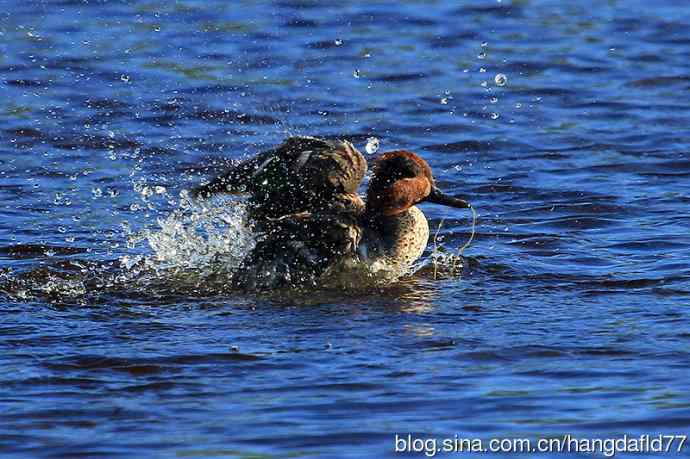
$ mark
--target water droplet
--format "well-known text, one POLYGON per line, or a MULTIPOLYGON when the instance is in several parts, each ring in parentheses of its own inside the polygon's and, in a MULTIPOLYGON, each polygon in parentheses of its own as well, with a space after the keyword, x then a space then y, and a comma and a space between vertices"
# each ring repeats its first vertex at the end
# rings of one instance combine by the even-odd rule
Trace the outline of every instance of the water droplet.
POLYGON ((441 104, 447 105, 449 101, 449 98, 447 97, 445 97, 440 100, 441 104))
POLYGON ((156 27, 155 25, 153 30, 156 32, 160 32, 161 31, 161 27, 157 25, 156 27))
POLYGON ((494 112, 493 111, 490 115, 491 119, 495 120, 499 118, 500 115, 498 113, 494 112))
POLYGON ((100 188, 96 187, 97 188, 92 188, 92 190, 91 191, 94 198, 98 198, 102 196, 102 191, 100 188))
POLYGON ((501 73, 500 73, 495 76, 494 80, 496 85, 499 86, 505 86, 507 83, 508 78, 505 74, 501 73))
POLYGON ((67 229, 65 227, 61 226, 60 225, 57 229, 59 233, 63 233, 63 234, 67 232, 67 229))
POLYGON ((515 105, 515 109, 516 108, 518 109, 522 107, 522 104, 520 103, 516 103, 515 105))
POLYGON ((483 67, 479 69, 480 74, 481 73, 485 73, 487 71, 485 67, 484 69, 483 67))
POLYGON ((490 99, 490 103, 494 104, 498 102, 498 98, 496 97, 491 97, 490 99))
POLYGON ((158 194, 163 194, 166 192, 166 188, 162 186, 155 186, 154 189, 155 193, 158 194))
POLYGON ((479 59, 485 59, 486 57, 486 53, 482 52, 477 55, 478 60, 479 59))
POLYGON ((481 86, 485 88, 488 86, 488 82, 486 81, 484 81, 480 83, 481 86))
POLYGON ((126 83, 128 83, 130 80, 130 76, 125 74, 123 74, 120 76, 120 80, 126 83))
POLYGON ((337 46, 342 46, 343 44, 343 40, 341 39, 335 39, 334 44, 337 46))
POLYGON ((361 73, 360 73, 359 69, 355 69, 353 73, 353 77, 359 79, 361 77, 361 73))
POLYGON ((379 139, 375 137, 371 137, 367 139, 367 144, 366 142, 365 151, 370 155, 375 153, 378 151, 380 143, 379 139))
POLYGON ((145 200, 147 198, 154 194, 154 190, 151 188, 147 186, 145 186, 141 189, 140 193, 145 200))
POLYGON ((488 46, 488 42, 485 41, 481 43, 481 47, 484 48, 486 48, 488 46))

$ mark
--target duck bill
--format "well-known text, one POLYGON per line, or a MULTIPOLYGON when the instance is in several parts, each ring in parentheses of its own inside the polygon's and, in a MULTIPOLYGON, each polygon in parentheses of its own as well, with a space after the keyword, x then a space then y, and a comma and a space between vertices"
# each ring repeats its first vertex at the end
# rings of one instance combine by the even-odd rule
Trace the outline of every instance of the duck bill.
POLYGON ((472 204, 462 199, 453 197, 446 194, 437 188, 433 186, 431 193, 426 197, 425 201, 457 208, 470 208, 472 204))

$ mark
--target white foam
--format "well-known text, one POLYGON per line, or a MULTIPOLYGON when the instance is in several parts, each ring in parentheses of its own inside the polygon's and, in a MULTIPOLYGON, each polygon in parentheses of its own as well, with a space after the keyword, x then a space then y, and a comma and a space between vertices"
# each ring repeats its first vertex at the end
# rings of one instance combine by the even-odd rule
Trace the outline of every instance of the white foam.
POLYGON ((218 198, 199 203, 183 197, 178 207, 166 217, 157 219, 158 229, 145 231, 145 239, 153 252, 146 260, 147 267, 158 270, 170 270, 195 271, 201 274, 222 271, 231 272, 237 268, 243 259, 255 246, 254 234, 247 222, 247 210, 245 204, 234 200, 218 198))

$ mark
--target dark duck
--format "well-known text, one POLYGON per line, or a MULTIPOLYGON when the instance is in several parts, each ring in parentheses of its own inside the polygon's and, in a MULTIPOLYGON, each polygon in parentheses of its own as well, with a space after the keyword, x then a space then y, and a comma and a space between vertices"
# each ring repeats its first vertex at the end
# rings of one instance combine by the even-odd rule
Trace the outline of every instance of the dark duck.
POLYGON ((460 208, 470 208, 468 201, 446 195, 437 188, 429 164, 415 153, 403 150, 384 153, 375 162, 364 202, 357 191, 367 171, 367 160, 350 142, 309 137, 291 137, 280 145, 238 164, 208 183, 193 190, 193 196, 207 198, 216 193, 246 194, 250 218, 259 235, 255 248, 246 256, 230 281, 235 287, 256 290, 266 290, 285 287, 318 287, 323 279, 356 263, 374 264, 383 263, 400 271, 408 269, 422 254, 428 242, 429 230, 426 218, 416 205, 425 201, 460 208))

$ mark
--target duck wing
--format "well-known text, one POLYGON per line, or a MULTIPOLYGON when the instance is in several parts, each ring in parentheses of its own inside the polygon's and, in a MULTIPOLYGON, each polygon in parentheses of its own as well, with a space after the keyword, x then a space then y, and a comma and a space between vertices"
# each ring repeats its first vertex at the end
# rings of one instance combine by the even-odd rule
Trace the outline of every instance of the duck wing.
POLYGON ((193 190, 193 196, 207 197, 217 193, 248 194, 253 217, 277 218, 281 216, 307 211, 312 212, 327 208, 338 194, 355 194, 367 170, 367 162, 361 153, 349 142, 340 140, 329 140, 312 137, 290 137, 278 146, 240 163, 215 178, 208 183, 193 190))
POLYGON ((254 291, 271 290, 279 288, 314 287, 319 285, 319 279, 332 267, 342 260, 356 255, 357 247, 362 237, 361 217, 364 211, 364 203, 357 194, 338 194, 329 209, 316 212, 300 212, 269 220, 263 225, 265 229, 251 253, 247 255, 232 277, 232 285, 236 288, 254 291))

